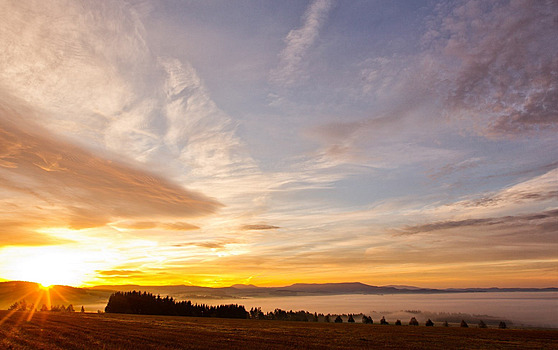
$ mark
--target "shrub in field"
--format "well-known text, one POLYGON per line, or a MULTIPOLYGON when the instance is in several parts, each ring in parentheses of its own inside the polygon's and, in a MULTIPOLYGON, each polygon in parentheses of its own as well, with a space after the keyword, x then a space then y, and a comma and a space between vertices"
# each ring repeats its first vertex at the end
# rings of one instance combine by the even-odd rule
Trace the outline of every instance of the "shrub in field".
POLYGON ((384 316, 383 315, 381 321, 380 319, 380 324, 383 325, 388 325, 390 324, 386 321, 384 316))
POLYGON ((354 319, 352 315, 349 315, 348 320, 347 322, 351 323, 355 323, 354 319))
POLYGON ((479 328, 487 328, 487 325, 483 322, 485 321, 480 320, 479 324, 478 325, 479 328))
POLYGON ((506 329, 507 327, 506 323, 502 321, 499 323, 499 327, 497 328, 502 329, 506 329))
POLYGON ((343 323, 343 322, 342 318, 338 315, 334 321, 336 323, 343 323))
POLYGON ((34 305, 33 303, 29 304, 24 300, 22 300, 18 302, 17 301, 8 308, 8 310, 26 311, 29 310, 29 311, 34 310, 34 305))
POLYGON ((80 312, 83 313, 85 312, 84 306, 82 306, 80 312))
POLYGON ((330 314, 327 314, 324 319, 325 322, 328 323, 330 322, 330 314))
POLYGON ((447 321, 446 320, 443 324, 444 327, 449 327, 449 325, 447 321))
POLYGON ((371 317, 367 316, 363 316, 362 319, 362 323, 367 324, 373 324, 373 321, 371 317))
POLYGON ((396 326, 401 326, 402 325, 401 320, 397 319, 395 323, 396 326))
POLYGON ((468 328, 468 325, 465 320, 462 320, 460 324, 460 327, 467 328, 468 328))
POLYGON ((419 324, 416 318, 414 317, 412 317, 409 322, 409 325, 414 326, 418 326, 419 324))
POLYGON ((10 306, 8 309, 9 310, 18 310, 20 307, 20 303, 16 301, 16 302, 11 305, 10 306))
POLYGON ((434 323, 430 320, 432 319, 428 319, 426 323, 425 322, 425 326, 432 327, 434 326, 434 323))

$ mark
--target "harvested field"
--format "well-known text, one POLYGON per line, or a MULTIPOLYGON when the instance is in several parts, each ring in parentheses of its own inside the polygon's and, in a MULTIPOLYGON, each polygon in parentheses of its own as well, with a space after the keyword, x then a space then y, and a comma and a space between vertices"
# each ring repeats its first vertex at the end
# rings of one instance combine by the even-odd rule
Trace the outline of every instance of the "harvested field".
POLYGON ((29 321, 29 313, 0 311, 0 349, 202 349, 206 348, 249 349, 316 349, 320 348, 347 349, 385 348, 392 349, 447 349, 451 348, 470 349, 558 349, 558 330, 511 329, 507 330, 450 327, 398 326, 294 322, 155 316, 112 314, 96 314, 37 312, 29 321))

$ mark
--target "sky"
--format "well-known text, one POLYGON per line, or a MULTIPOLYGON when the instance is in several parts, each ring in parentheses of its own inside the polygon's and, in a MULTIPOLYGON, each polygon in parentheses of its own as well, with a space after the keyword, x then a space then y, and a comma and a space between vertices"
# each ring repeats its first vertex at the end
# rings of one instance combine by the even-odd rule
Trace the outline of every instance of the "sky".
POLYGON ((216 0, 76 1, 6 0, 0 6, 0 280, 21 280, 78 286, 112 284, 229 286, 235 284, 279 286, 295 283, 360 282, 375 285, 413 285, 427 287, 558 287, 558 4, 554 1, 478 1, 216 0))

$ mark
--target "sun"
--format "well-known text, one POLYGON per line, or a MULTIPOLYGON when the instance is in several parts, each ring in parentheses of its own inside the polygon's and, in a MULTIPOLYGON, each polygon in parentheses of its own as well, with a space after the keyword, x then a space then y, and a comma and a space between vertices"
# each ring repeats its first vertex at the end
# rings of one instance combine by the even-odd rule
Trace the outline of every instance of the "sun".
POLYGON ((12 280, 26 281, 38 283, 45 288, 55 285, 66 285, 77 286, 81 285, 91 272, 93 272, 93 267, 84 260, 84 256, 79 252, 66 248, 49 246, 47 247, 13 247, 4 249, 2 252, 3 259, 1 268, 3 277, 12 280))

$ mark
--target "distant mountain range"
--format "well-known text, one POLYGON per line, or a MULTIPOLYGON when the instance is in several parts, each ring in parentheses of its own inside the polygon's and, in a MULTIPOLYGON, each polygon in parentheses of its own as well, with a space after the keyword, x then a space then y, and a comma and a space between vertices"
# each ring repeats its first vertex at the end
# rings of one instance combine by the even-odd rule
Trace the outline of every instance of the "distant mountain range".
MULTIPOLYGON (((158 286, 123 285, 107 285, 84 288, 78 288, 66 286, 51 286, 50 295, 52 305, 62 304, 67 305, 71 303, 75 306, 89 305, 89 311, 93 308, 102 310, 110 295, 116 291, 125 291, 140 290, 164 296, 168 295, 178 300, 195 299, 233 299, 293 296, 343 295, 352 294, 427 294, 483 292, 557 292, 558 288, 461 288, 435 289, 410 286, 373 286, 357 282, 350 283, 329 283, 317 284, 297 283, 289 286, 279 287, 259 287, 252 285, 237 284, 229 287, 216 288, 184 285, 158 286)), ((8 282, 0 282, 0 309, 6 309, 16 301, 23 299, 33 303, 39 307, 43 304, 47 304, 47 297, 45 292, 38 284, 30 282, 12 281, 8 282)))

